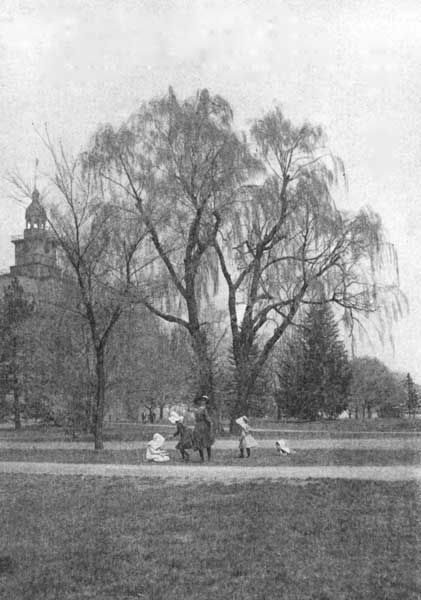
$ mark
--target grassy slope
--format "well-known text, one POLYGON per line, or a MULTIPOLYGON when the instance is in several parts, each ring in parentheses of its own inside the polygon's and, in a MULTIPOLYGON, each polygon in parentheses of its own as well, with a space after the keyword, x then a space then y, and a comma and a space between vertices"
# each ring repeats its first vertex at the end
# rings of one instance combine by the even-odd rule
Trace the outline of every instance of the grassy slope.
POLYGON ((0 576, 0 597, 9 600, 127 600, 131 599, 254 600, 328 600, 419 599, 421 592, 421 583, 416 574, 420 564, 419 491, 414 483, 391 483, 348 481, 319 481, 308 483, 253 483, 232 485, 168 486, 153 487, 152 482, 127 479, 39 477, 6 475, 1 478, 0 555, 11 557, 10 572, 0 576))

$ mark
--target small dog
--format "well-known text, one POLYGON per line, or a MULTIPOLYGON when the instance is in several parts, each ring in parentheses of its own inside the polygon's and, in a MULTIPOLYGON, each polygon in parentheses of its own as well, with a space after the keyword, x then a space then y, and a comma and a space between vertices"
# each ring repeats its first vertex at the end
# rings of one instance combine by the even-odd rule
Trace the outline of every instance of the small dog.
POLYGON ((279 455, 288 455, 292 454, 290 449, 287 445, 285 441, 285 440, 280 439, 275 442, 275 446, 277 451, 279 455))

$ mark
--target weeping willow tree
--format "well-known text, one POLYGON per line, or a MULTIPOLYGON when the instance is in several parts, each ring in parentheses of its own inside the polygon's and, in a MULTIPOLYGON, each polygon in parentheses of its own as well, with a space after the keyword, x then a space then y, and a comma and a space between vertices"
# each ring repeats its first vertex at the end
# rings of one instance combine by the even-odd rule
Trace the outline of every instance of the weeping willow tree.
POLYGON ((345 325, 351 330, 370 316, 377 315, 382 330, 385 322, 400 314, 402 299, 396 277, 392 280, 383 277, 386 265, 397 267, 396 257, 391 246, 386 241, 379 216, 367 209, 354 213, 338 210, 333 199, 333 190, 346 179, 342 160, 327 151, 324 131, 307 123, 299 127, 295 126, 276 108, 251 127, 251 139, 257 156, 265 167, 265 176, 257 183, 243 186, 236 198, 236 210, 231 211, 229 220, 221 216, 221 225, 214 245, 228 289, 228 310, 232 334, 233 354, 237 371, 237 401, 233 415, 247 411, 248 400, 260 372, 277 343, 308 304, 331 302, 340 307, 345 325), (253 351, 257 341, 261 349, 257 356, 253 351), (229 246, 226 242, 228 234, 233 241, 229 246))
POLYGON ((117 130, 109 126, 100 127, 93 139, 85 158, 86 169, 92 171, 118 193, 122 193, 131 199, 140 219, 148 231, 149 247, 153 261, 153 286, 150 279, 146 285, 139 281, 138 292, 145 306, 157 316, 171 323, 176 323, 188 331, 197 360, 199 393, 208 395, 213 401, 213 375, 208 336, 206 312, 212 294, 218 288, 218 263, 214 248, 221 220, 231 214, 234 194, 259 165, 251 156, 244 141, 235 134, 232 127, 232 110, 228 103, 219 96, 211 96, 205 89, 185 101, 179 101, 171 89, 167 95, 144 105, 117 130))
POLYGON ((402 298, 396 280, 396 257, 384 234, 380 218, 368 209, 354 213, 338 210, 332 195, 345 178, 343 163, 328 151, 322 129, 306 123, 296 127, 277 108, 252 125, 249 140, 234 131, 232 107, 222 98, 203 90, 181 102, 170 88, 166 96, 146 103, 119 127, 100 126, 77 165, 82 175, 64 160, 56 156, 56 186, 66 202, 71 221, 57 232, 70 262, 77 270, 96 250, 106 253, 113 248, 113 256, 107 254, 107 289, 114 289, 114 281, 130 282, 130 288, 153 314, 188 331, 195 354, 198 371, 198 392, 214 398, 213 363, 210 350, 208 316, 222 274, 227 290, 227 310, 236 369, 237 397, 233 412, 244 412, 258 376, 279 340, 308 304, 331 302, 341 308, 345 325, 351 330, 375 314, 381 334, 389 321, 399 316, 402 298), (128 225, 143 232, 140 256, 133 261, 128 225), (104 224, 113 224, 112 234, 101 235, 104 224), (79 204, 72 205, 75 188, 80 190, 79 204), (77 240, 83 224, 90 234, 77 240), (78 212, 88 197, 91 208, 78 212), (383 276, 391 265, 389 281, 383 276), (123 205, 127 222, 121 219, 123 205))

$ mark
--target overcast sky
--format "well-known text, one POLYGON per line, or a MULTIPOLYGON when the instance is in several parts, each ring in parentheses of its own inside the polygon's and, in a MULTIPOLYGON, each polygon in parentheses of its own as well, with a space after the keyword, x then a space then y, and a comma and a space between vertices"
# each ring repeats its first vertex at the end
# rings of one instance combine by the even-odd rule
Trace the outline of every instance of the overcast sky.
POLYGON ((394 327, 395 350, 377 345, 367 351, 385 361, 393 370, 410 371, 421 384, 421 295, 418 290, 421 255, 421 206, 419 199, 421 184, 421 0, 209 0, 133 0, 55 0, 1 1, 0 13, 0 270, 14 262, 10 235, 21 233, 24 227, 24 210, 9 198, 10 190, 3 178, 8 171, 17 169, 31 181, 35 156, 40 157, 42 171, 44 154, 32 124, 40 128, 47 122, 52 135, 74 152, 81 147, 99 122, 120 123, 143 101, 165 92, 170 84, 179 96, 190 95, 202 86, 229 99, 240 126, 278 103, 290 118, 300 123, 304 118, 325 128, 332 149, 344 159, 349 181, 349 192, 344 201, 349 209, 357 209, 368 204, 382 216, 385 228, 398 253, 402 288, 409 300, 411 312, 394 327))

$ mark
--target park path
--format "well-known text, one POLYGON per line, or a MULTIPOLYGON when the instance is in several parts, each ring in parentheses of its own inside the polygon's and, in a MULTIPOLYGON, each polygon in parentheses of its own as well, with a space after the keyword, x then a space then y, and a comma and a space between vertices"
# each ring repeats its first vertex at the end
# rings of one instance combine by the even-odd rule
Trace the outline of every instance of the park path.
POLYGON ((210 483, 214 482, 231 483, 254 480, 267 479, 271 480, 294 479, 304 480, 313 479, 349 479, 389 481, 421 480, 421 467, 413 466, 327 466, 323 467, 317 466, 278 466, 254 467, 203 465, 177 465, 171 464, 129 465, 47 463, 13 462, 0 462, 0 473, 42 474, 117 477, 132 477, 163 480, 168 483, 182 485, 195 481, 210 483))
MULTIPOLYGON (((338 448, 354 450, 363 449, 380 449, 387 450, 404 449, 421 450, 421 437, 403 438, 386 437, 382 438, 332 439, 328 438, 306 439, 294 439, 284 435, 283 437, 292 449, 334 449, 338 448)), ((28 450, 32 449, 43 450, 93 450, 93 442, 50 441, 46 442, 27 442, 0 440, 0 449, 15 449, 28 450)), ((111 441, 104 444, 105 450, 133 450, 146 448, 147 442, 143 441, 120 442, 116 441, 111 441)), ((216 439, 214 448, 227 450, 238 448, 238 439, 216 439)), ((274 448, 275 439, 259 439, 258 443, 260 448, 274 448)), ((165 443, 168 449, 174 449, 177 441, 169 440, 165 443)))

